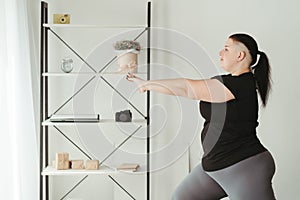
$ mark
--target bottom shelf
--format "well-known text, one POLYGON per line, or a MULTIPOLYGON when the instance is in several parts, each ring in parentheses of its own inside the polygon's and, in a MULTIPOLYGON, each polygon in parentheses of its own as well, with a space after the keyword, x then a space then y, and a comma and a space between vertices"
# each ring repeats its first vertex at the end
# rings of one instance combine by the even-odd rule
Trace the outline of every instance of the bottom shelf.
POLYGON ((45 168, 42 173, 43 176, 53 176, 70 175, 105 175, 114 174, 118 172, 119 171, 106 167, 101 167, 97 170, 83 170, 85 169, 79 170, 72 169, 62 170, 58 170, 52 167, 53 166, 49 166, 45 168))
POLYGON ((78 170, 72 169, 62 170, 58 170, 51 166, 47 166, 42 172, 42 176, 55 176, 74 175, 105 175, 122 174, 127 173, 136 174, 145 173, 146 166, 140 166, 136 171, 126 170, 118 170, 116 169, 103 166, 102 166, 97 170, 84 170, 86 169, 78 170))

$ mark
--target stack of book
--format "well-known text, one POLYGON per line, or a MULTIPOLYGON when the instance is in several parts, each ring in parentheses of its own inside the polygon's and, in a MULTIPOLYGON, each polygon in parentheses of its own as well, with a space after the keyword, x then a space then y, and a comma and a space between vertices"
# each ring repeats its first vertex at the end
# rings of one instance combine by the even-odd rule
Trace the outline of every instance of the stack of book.
POLYGON ((117 167, 117 170, 126 171, 134 172, 137 171, 138 167, 139 169, 139 164, 127 163, 125 163, 117 167))
POLYGON ((50 121, 53 122, 99 122, 100 118, 100 116, 99 114, 83 115, 78 115, 64 114, 62 115, 53 115, 50 117, 50 121))

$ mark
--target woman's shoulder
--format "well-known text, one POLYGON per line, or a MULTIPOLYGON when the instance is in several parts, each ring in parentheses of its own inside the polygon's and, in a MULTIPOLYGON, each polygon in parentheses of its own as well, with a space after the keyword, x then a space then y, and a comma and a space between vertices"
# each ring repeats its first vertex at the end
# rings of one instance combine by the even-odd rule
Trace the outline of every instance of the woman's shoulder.
POLYGON ((249 73, 244 73, 240 75, 236 76, 229 74, 220 75, 212 77, 214 79, 216 79, 223 83, 232 93, 236 98, 240 96, 240 95, 244 93, 248 93, 251 91, 255 91, 256 89, 256 84, 253 73, 251 72, 247 72, 249 73))
POLYGON ((210 78, 213 79, 217 79, 221 81, 227 80, 238 81, 250 80, 254 80, 254 76, 252 72, 248 72, 238 75, 227 74, 217 75, 210 78))

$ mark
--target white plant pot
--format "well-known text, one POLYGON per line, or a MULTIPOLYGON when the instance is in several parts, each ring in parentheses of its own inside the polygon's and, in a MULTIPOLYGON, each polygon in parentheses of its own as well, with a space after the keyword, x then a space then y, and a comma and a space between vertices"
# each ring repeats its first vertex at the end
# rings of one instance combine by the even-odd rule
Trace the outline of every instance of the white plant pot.
POLYGON ((123 51, 119 53, 117 60, 118 69, 118 73, 129 73, 127 72, 133 73, 137 73, 138 61, 138 51, 123 51))

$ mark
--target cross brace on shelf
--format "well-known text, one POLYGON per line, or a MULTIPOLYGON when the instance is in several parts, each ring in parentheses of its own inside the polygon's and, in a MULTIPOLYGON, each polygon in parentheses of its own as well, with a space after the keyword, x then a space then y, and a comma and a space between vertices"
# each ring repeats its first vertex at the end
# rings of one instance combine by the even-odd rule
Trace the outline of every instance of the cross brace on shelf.
MULTIPOLYGON (((50 117, 55 114, 60 110, 78 94, 88 85, 92 82, 92 81, 97 75, 102 73, 117 57, 118 56, 113 57, 108 63, 97 72, 87 61, 83 58, 64 40, 53 30, 51 28, 47 27, 48 30, 52 33, 68 48, 81 60, 94 72, 95 72, 95 75, 91 78, 78 90, 69 98, 56 110, 50 116, 50 117)), ((144 118, 147 119, 147 117, 135 106, 123 95, 101 75, 100 74, 100 78, 112 89, 122 98, 134 109, 144 118)), ((134 38, 134 41, 138 39, 144 32, 148 30, 148 28, 145 28, 143 31, 134 38)))
MULTIPOLYGON (((136 133, 140 130, 142 126, 139 126, 134 132, 127 137, 111 152, 99 163, 99 166, 101 166, 108 158, 112 156, 113 153, 117 150, 124 144, 136 133)), ((82 149, 73 141, 65 134, 64 134, 62 130, 60 130, 57 126, 53 126, 57 131, 73 145, 89 159, 91 160, 92 158, 82 149)), ((89 175, 86 175, 78 182, 61 198, 59 199, 61 200, 65 199, 68 195, 82 183, 88 176, 89 175)), ((135 199, 124 187, 109 175, 107 176, 115 183, 125 192, 133 199, 135 199)))

